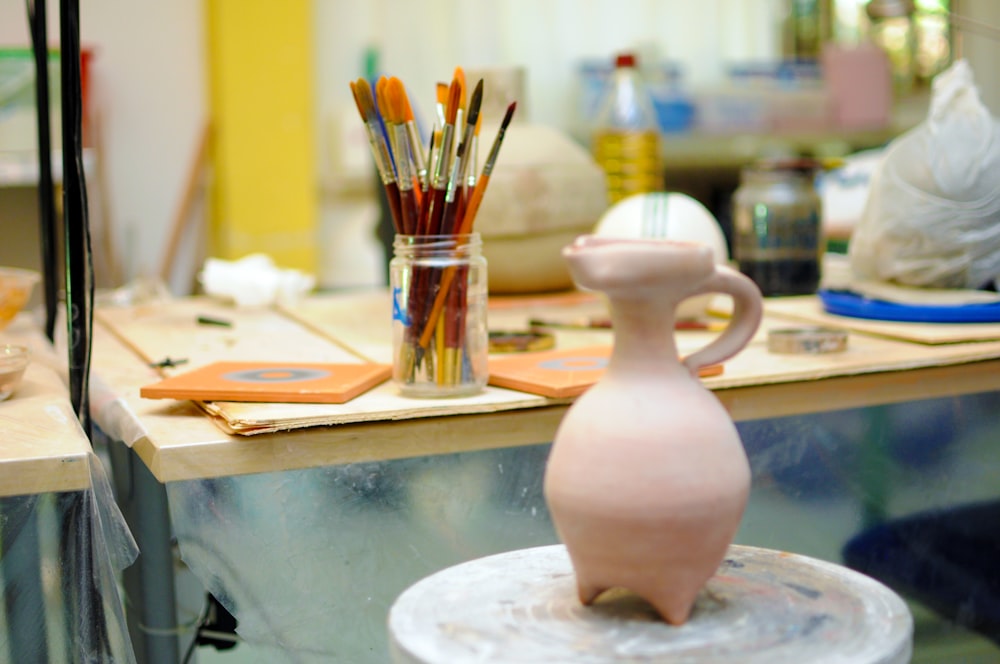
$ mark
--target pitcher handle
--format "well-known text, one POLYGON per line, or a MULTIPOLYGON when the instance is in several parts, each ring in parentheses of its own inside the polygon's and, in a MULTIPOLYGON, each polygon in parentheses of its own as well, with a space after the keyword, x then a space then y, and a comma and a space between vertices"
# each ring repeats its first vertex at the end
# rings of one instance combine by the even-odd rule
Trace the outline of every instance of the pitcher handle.
POLYGON ((693 374, 703 367, 719 363, 733 356, 746 346, 754 336, 761 321, 763 308, 761 291, 751 279, 739 272, 726 266, 718 265, 714 274, 701 284, 691 295, 697 295, 709 293, 723 293, 731 295, 734 300, 734 309, 729 323, 720 336, 704 347, 683 359, 683 363, 693 374))

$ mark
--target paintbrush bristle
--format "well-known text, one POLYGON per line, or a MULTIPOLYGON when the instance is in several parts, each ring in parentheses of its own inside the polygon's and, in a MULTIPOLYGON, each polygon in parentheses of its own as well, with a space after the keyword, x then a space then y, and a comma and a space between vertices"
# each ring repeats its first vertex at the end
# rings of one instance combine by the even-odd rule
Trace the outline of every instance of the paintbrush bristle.
POLYGON ((483 81, 481 78, 474 89, 468 109, 467 126, 471 125, 474 126, 479 122, 480 111, 483 94, 483 81))
POLYGON ((436 99, 437 103, 443 106, 447 103, 449 90, 449 84, 442 82, 438 82, 436 85, 436 99))
POLYGON ((392 76, 385 87, 390 122, 397 124, 401 124, 405 122, 406 116, 406 106, 408 106, 404 87, 400 79, 392 76))
POLYGON ((512 119, 512 117, 516 108, 517 102, 515 101, 508 106, 504 118, 501 124, 500 131, 504 132, 509 125, 512 119))
POLYGON ((461 66, 455 68, 453 79, 458 81, 460 93, 459 109, 463 110, 467 108, 466 104, 467 100, 467 86, 465 73, 461 66))
POLYGON ((383 122, 392 122, 391 117, 391 112, 388 106, 388 101, 385 94, 379 94, 376 87, 376 103, 379 115, 382 118, 383 122))
POLYGON ((404 121, 409 122, 414 121, 414 115, 404 85, 402 88, 402 99, 404 106, 403 110, 404 112, 404 121))
POLYGON ((359 95, 355 81, 350 81, 349 84, 352 95, 359 113, 363 120, 365 119, 365 115, 361 103, 359 99, 359 95))
POLYGON ((446 109, 446 123, 452 125, 456 124, 457 115, 460 105, 461 89, 461 85, 458 79, 453 79, 451 86, 450 85, 446 109))
POLYGON ((370 122, 377 119, 377 114, 370 84, 363 78, 359 78, 356 84, 355 89, 357 93, 357 99, 361 113, 366 122, 370 122))
POLYGON ((390 120, 391 112, 388 106, 388 96, 387 92, 388 84, 388 79, 383 75, 376 84, 375 91, 375 98, 378 110, 383 120, 393 122, 390 120))
POLYGON ((516 101, 511 103, 508 107, 502 122, 494 139, 494 141, 483 168, 482 175, 482 179, 488 178, 492 172, 499 153, 500 148, 516 107, 516 101))

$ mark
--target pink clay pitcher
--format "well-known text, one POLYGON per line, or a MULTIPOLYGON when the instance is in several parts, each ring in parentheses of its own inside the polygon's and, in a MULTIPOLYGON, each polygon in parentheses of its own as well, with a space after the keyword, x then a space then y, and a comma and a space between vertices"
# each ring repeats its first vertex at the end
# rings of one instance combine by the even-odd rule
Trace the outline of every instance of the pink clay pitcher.
POLYGON ((715 264, 709 247, 663 240, 619 239, 584 235, 562 250, 576 285, 607 295, 614 332, 614 348, 604 377, 574 402, 559 426, 546 469, 544 491, 558 535, 566 547, 574 567, 580 601, 590 605, 605 589, 623 587, 648 600, 666 622, 684 624, 699 592, 716 571, 736 533, 746 505, 750 483, 749 466, 742 443, 729 414, 697 377, 698 368, 731 358, 752 339, 762 315, 761 292, 751 280, 734 270, 715 264), (727 293, 734 298, 734 313, 726 329, 710 344, 681 360, 674 339, 675 309, 682 300, 703 293, 727 293))

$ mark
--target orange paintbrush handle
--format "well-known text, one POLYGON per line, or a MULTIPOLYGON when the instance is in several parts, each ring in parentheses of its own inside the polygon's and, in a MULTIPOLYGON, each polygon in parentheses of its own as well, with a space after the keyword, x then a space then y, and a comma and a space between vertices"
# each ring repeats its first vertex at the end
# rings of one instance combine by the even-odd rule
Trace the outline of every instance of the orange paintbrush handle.
POLYGON ((456 272, 457 266, 451 265, 446 267, 441 280, 440 286, 426 320, 424 328, 418 340, 419 346, 426 349, 430 342, 438 318, 439 318, 456 272))
POLYGON ((478 210, 490 178, 489 174, 484 174, 478 180, 474 188, 464 211, 457 233, 461 235, 467 234, 471 232, 473 225, 475 216, 478 210))

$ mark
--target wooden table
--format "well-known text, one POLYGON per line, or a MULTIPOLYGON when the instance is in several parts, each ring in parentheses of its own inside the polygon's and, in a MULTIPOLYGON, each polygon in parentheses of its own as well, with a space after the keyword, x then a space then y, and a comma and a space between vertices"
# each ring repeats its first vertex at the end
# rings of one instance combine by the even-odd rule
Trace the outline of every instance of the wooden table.
MULTIPOLYGON (((170 576, 170 559, 149 560, 167 548, 167 520, 172 512, 175 536, 193 537, 188 519, 206 525, 205 501, 246 516, 251 487, 266 483, 273 502, 292 510, 289 481, 320 482, 368 500, 376 496, 388 513, 421 519, 419 527, 436 528, 476 497, 475 481, 507 485, 511 462, 521 467, 520 452, 550 441, 570 402, 490 386, 482 395, 464 399, 422 401, 400 397, 388 382, 342 406, 210 405, 205 410, 190 402, 141 400, 138 389, 166 375, 223 359, 298 361, 390 361, 389 295, 379 291, 312 297, 299 305, 278 310, 242 311, 210 299, 195 298, 100 309, 94 343, 94 370, 105 395, 94 398, 96 422, 126 446, 116 446, 115 475, 127 475, 136 488, 135 503, 123 506, 143 553, 138 566, 148 579, 170 576), (407 500, 447 475, 418 464, 445 467, 456 459, 484 461, 476 472, 462 467, 451 497, 394 504, 399 486, 386 487, 386 468, 404 469, 407 500), (149 365, 167 357, 187 360, 179 368, 163 371, 149 365), (233 327, 197 325, 199 314, 228 320, 233 327), (415 505, 440 512, 421 515, 415 505), (251 435, 223 432, 244 428, 251 435)), ((744 352, 726 363, 722 376, 703 379, 737 421, 762 420, 997 391, 1000 387, 1000 340, 944 344, 918 344, 883 335, 851 332, 848 351, 840 354, 781 356, 766 351, 767 329, 803 324, 803 319, 779 308, 768 314, 756 339, 744 352)), ((534 470, 522 477, 525 499, 504 495, 511 508, 489 516, 501 520, 515 511, 525 519, 507 531, 508 539, 483 546, 470 545, 471 524, 438 533, 453 549, 433 560, 415 543, 399 550, 427 563, 382 592, 382 602, 426 572, 505 547, 555 543, 540 494, 540 456, 534 455, 534 470)), ((557 317, 565 321, 604 312, 600 300, 581 294, 513 300, 493 297, 489 314, 491 330, 520 328, 531 317, 557 317)), ((238 583, 201 552, 181 541, 181 553, 207 587, 238 583)), ((556 334, 559 347, 581 346, 612 341, 608 331, 559 329, 556 334)), ((677 332, 682 353, 707 343, 712 331, 677 332)), ((379 581, 380 571, 365 569, 352 557, 351 579, 362 586, 379 581)), ((245 628, 277 631, 274 616, 244 623, 245 599, 235 612, 245 628)), ((173 606, 165 599, 161 624, 146 615, 146 624, 169 629, 173 606)), ((339 512, 332 522, 339 528, 363 528, 360 522, 339 512)), ((214 525, 232 526, 232 538, 251 537, 247 530, 223 519, 214 525)), ((285 525, 284 538, 317 534, 317 528, 297 530, 285 525)), ((384 605, 373 607, 367 628, 384 620, 384 605)), ((155 637, 144 661, 160 661, 155 637)), ((337 501, 312 496, 324 510, 337 501)), ((210 536, 204 528, 197 531, 200 545, 210 536)), ((372 661, 385 660, 380 644, 372 661)), ((315 549, 342 544, 323 540, 315 549)), ((261 544, 250 540, 240 543, 243 549, 261 544)), ((319 518, 314 504, 307 518, 319 518)), ((328 602, 323 611, 340 610, 328 602)))
POLYGON ((33 354, 20 385, 11 397, 0 403, 0 542, 0 568, 5 598, 5 629, 0 640, 0 659, 12 661, 63 661, 64 656, 75 661, 102 650, 120 662, 133 655, 122 613, 109 550, 131 546, 131 541, 108 540, 105 535, 124 525, 110 522, 114 517, 113 500, 94 464, 100 465, 72 409, 58 359, 28 315, 22 314, 0 333, 0 343, 27 345, 33 354), (103 514, 109 529, 105 532, 95 517, 102 501, 113 508, 103 514), (50 610, 61 606, 61 613, 50 610), (43 580, 43 570, 50 571, 43 580))
MULTIPOLYGON (((154 401, 138 397, 139 388, 170 375, 222 359, 391 362, 388 293, 380 292, 317 297, 281 311, 240 311, 206 298, 192 298, 164 304, 99 311, 94 350, 94 371, 110 389, 109 398, 128 415, 122 426, 134 425, 129 442, 159 482, 244 474, 549 441, 572 399, 554 399, 493 387, 475 398, 420 401, 399 396, 389 382, 343 406, 275 406, 273 410, 231 405, 236 420, 249 412, 280 418, 309 417, 336 425, 252 436, 252 445, 245 436, 226 434, 194 403, 154 401), (197 326, 198 315, 209 315, 232 322, 232 329, 197 326), (174 369, 159 372, 148 364, 169 357, 186 361, 174 369)), ((767 315, 755 339, 744 352, 726 363, 723 375, 704 379, 736 421, 777 417, 1000 390, 1000 326, 995 341, 927 345, 853 332, 846 353, 809 356, 779 356, 766 351, 766 333, 771 328, 800 324, 787 315, 767 315)), ((569 321, 604 311, 600 303, 587 297, 569 297, 566 301, 537 298, 519 302, 496 298, 490 313, 490 329, 524 328, 528 318, 542 316, 569 321)), ((600 330, 555 330, 558 348, 611 342, 612 333, 600 330)), ((682 352, 705 345, 715 332, 681 331, 678 338, 682 352)))

